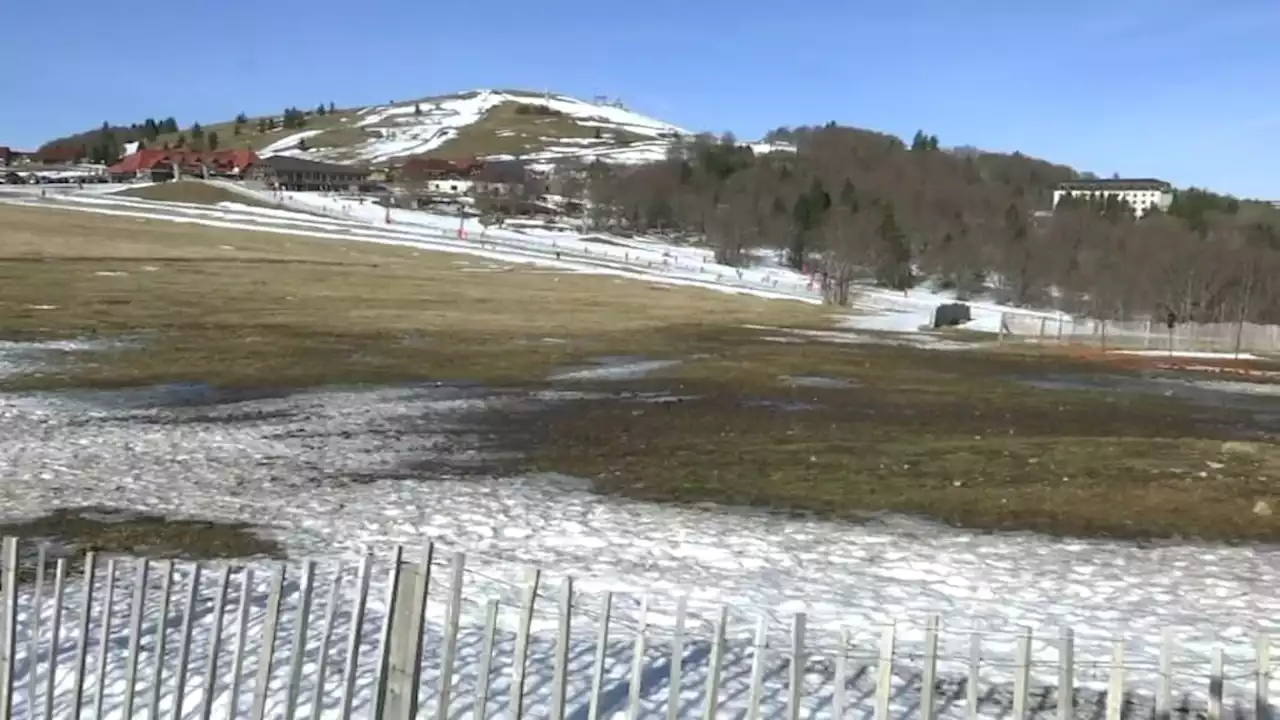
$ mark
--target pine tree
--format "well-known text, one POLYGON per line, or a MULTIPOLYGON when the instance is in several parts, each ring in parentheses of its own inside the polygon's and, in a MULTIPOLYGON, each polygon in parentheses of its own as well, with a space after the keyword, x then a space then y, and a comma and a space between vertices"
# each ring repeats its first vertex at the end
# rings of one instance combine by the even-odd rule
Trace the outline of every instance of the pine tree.
POLYGON ((326 107, 324 104, 320 104, 316 109, 315 114, 318 116, 322 116, 326 115, 326 107))
POLYGON ((881 222, 877 232, 877 237, 880 246, 877 253, 876 280, 881 284, 896 290, 906 290, 912 286, 911 251, 906 235, 897 223, 892 202, 883 204, 881 222))
POLYGON ((245 113, 241 112, 236 116, 235 120, 235 124, 240 125, 247 123, 248 119, 245 113))
POLYGON ((331 114, 335 113, 336 109, 335 105, 331 100, 328 106, 328 110, 329 114, 331 114))
POLYGON ((218 135, 216 131, 211 131, 208 135, 206 141, 207 150, 214 151, 218 150, 219 140, 218 135))
POLYGON ((414 108, 414 116, 418 116, 422 115, 422 110, 419 104, 415 103, 414 108))
POLYGON ((179 129, 177 121, 174 117, 170 116, 160 123, 160 133, 176 133, 179 129))

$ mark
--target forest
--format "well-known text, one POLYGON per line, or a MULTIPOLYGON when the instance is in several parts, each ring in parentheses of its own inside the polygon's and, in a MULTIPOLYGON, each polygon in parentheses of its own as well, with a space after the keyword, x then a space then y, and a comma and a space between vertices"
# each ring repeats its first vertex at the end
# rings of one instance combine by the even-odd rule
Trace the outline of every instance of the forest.
POLYGON ((731 137, 698 136, 673 148, 664 162, 628 167, 597 162, 585 167, 580 184, 564 183, 565 193, 591 199, 593 225, 707 238, 723 263, 746 264, 762 250, 777 250, 795 269, 807 268, 825 278, 823 295, 832 304, 846 304, 857 282, 901 289, 924 283, 956 291, 962 298, 991 289, 1002 301, 1112 319, 1175 315, 1184 322, 1280 321, 1280 212, 1266 203, 1244 201, 1195 188, 1176 191, 1167 212, 1152 211, 1139 218, 1125 203, 1066 200, 1053 208, 1053 191, 1058 184, 1092 176, 1020 154, 987 153, 970 148, 943 149, 936 137, 919 131, 909 144, 892 135, 830 124, 773 131, 765 140, 790 142, 796 151, 757 154, 731 137))

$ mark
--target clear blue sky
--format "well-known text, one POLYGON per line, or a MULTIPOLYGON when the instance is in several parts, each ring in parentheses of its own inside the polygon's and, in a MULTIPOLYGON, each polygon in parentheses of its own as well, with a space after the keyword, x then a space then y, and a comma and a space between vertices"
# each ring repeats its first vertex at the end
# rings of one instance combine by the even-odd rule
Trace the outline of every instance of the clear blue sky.
POLYGON ((127 0, 12 0, 6 3, 0 72, 0 144, 24 148, 99 124, 173 115, 183 124, 332 101, 344 107, 481 87, 546 89, 578 96, 615 95, 632 107, 693 130, 733 131, 749 139, 777 126, 837 122, 910 136, 918 127, 938 135, 943 143, 1023 152, 1105 175, 1152 176, 1246 196, 1280 198, 1280 0, 897 0, 888 3, 852 0, 650 0, 646 2, 474 0, 224 0, 192 3, 127 0))

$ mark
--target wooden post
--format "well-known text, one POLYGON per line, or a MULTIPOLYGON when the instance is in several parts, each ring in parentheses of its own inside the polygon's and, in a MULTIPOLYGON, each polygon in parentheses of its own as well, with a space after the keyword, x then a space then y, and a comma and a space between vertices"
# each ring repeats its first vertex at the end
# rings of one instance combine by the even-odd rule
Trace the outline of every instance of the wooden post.
POLYGON ((1224 691, 1224 662, 1223 651, 1221 647, 1215 647, 1212 652, 1211 659, 1211 672, 1208 707, 1208 720, 1222 720, 1222 715, 1224 691))
POLYGON ((497 619, 499 608, 499 603, 497 599, 489 599, 486 605, 484 636, 479 667, 477 671, 477 686, 473 714, 474 720, 485 720, 491 680, 491 666, 495 640, 497 619))
MULTIPOLYGON (((14 681, 14 664, 16 649, 17 627, 18 543, 16 537, 5 537, 3 541, 4 589, 3 648, 0 652, 0 695, 0 718, 7 720, 12 716, 15 703, 13 695, 14 681)), ((28 662, 36 663, 36 657, 32 656, 28 662)))
POLYGON ((169 611, 175 566, 173 561, 164 562, 164 573, 161 579, 161 603, 154 631, 155 641, 155 663, 152 669, 151 696, 149 705, 151 720, 157 720, 160 716, 160 706, 167 635, 167 620, 169 611))
POLYGON ((641 701, 643 677, 646 661, 646 654, 647 650, 645 633, 648 620, 648 608, 649 600, 646 595, 642 600, 639 622, 636 629, 634 639, 631 677, 629 691, 628 720, 639 720, 641 712, 641 701))
POLYGON ((340 703, 340 717, 346 718, 352 716, 352 707, 354 700, 356 677, 362 638, 364 621, 371 576, 371 555, 366 551, 361 560, 358 572, 358 580, 348 638, 346 658, 342 682, 343 686, 340 703))
POLYGON ((1030 628, 1025 628, 1017 639, 1016 660, 1016 672, 1014 684, 1013 710, 1012 717, 1016 720, 1025 720, 1027 716, 1027 704, 1029 688, 1031 642, 1032 637, 1030 628))
POLYGON ((242 571, 239 605, 237 609, 236 631, 232 653, 232 664, 230 672, 229 704, 228 718, 236 718, 239 707, 239 696, 242 680, 243 663, 246 646, 253 588, 253 570, 247 566, 242 571))
POLYGON ((305 655, 310 613, 314 588, 315 564, 313 560, 303 560, 299 581, 298 597, 294 620, 293 637, 291 642, 288 675, 289 680, 285 693, 285 718, 295 718, 302 676, 302 671, 305 655))
POLYGON ((453 680, 453 671, 457 653, 457 642, 463 601, 462 594, 465 572, 465 554, 456 551, 451 560, 449 598, 444 637, 444 646, 439 679, 437 720, 448 720, 453 680))
POLYGON ((225 608, 227 604, 227 595, 230 573, 230 564, 223 563, 217 581, 210 633, 208 657, 207 656, 200 715, 201 720, 210 720, 216 694, 218 657, 222 646, 222 627, 225 608))
POLYGON ((843 718, 846 706, 846 701, 848 670, 848 659, 849 647, 851 643, 850 632, 847 628, 842 628, 840 635, 839 648, 839 653, 836 657, 832 704, 832 717, 838 719, 843 718))
POLYGON ((526 572, 525 590, 522 602, 513 661, 513 681, 511 685, 511 702, 516 720, 523 717, 524 692, 526 679, 526 668, 528 648, 540 577, 540 570, 530 567, 526 572))
POLYGON ((763 612, 758 619, 754 645, 749 702, 747 716, 747 720, 756 720, 760 717, 761 705, 763 694, 763 683, 766 671, 768 648, 769 617, 763 612))
POLYGON ((1107 695, 1106 714, 1107 720, 1122 720, 1125 702, 1125 644, 1123 639, 1114 641, 1109 686, 1107 695))
POLYGON ((107 561, 106 580, 106 592, 100 616, 101 631, 96 663, 93 703, 93 717, 98 718, 103 717, 103 706, 105 690, 107 654, 110 636, 113 604, 115 591, 116 560, 112 558, 107 561))
POLYGON ((980 680, 982 653, 982 641, 980 632, 971 632, 969 640, 969 659, 968 676, 966 684, 966 711, 965 716, 967 720, 978 720, 979 716, 980 694, 980 680))
POLYGON ((186 696, 185 690, 187 675, 186 668, 190 653, 194 620, 199 595, 201 576, 201 567, 198 562, 192 565, 179 644, 179 655, 176 670, 173 715, 173 720, 180 720, 183 716, 183 701, 186 696))
POLYGON ((266 707, 270 684, 272 664, 276 649, 280 608, 282 599, 285 570, 284 565, 278 565, 272 575, 269 588, 265 619, 262 631, 262 644, 260 648, 250 717, 254 720, 263 720, 266 716, 266 707))
POLYGON ((599 720, 600 714, 600 699, 603 688, 604 673, 608 650, 609 628, 612 606, 612 593, 606 590, 602 595, 600 610, 600 619, 597 631, 596 647, 592 673, 591 694, 588 701, 588 720, 599 720))
POLYGON ((1074 637, 1074 631, 1068 627, 1063 627, 1060 632, 1059 645, 1058 719, 1059 720, 1074 720, 1075 712, 1075 704, 1074 637))
POLYGON ((32 601, 33 612, 30 624, 30 634, 28 642, 29 671, 27 681, 27 697, 29 711, 34 719, 37 700, 37 680, 39 663, 38 656, 43 599, 42 595, 45 583, 47 559, 47 545, 42 543, 38 546, 37 555, 37 561, 32 601))
POLYGON ((134 583, 129 625, 129 643, 127 653, 122 717, 132 719, 137 685, 137 675, 143 617, 144 615, 149 565, 149 560, 145 557, 137 560, 133 577, 134 583))
POLYGON ((718 709, 719 690, 725 650, 725 636, 729 609, 725 606, 721 606, 718 613, 713 631, 713 636, 706 690, 706 703, 703 716, 705 720, 715 720, 718 709))
POLYGON ((87 550, 84 557, 84 587, 81 610, 72 688, 73 695, 72 704, 72 716, 78 720, 81 715, 81 707, 87 663, 89 631, 91 620, 91 613, 93 601, 96 564, 96 552, 87 550))
POLYGON ((382 720, 409 720, 416 718, 418 709, 418 682, 423 644, 424 616, 427 600, 434 547, 432 543, 428 543, 421 561, 418 565, 403 563, 392 569, 398 579, 393 583, 395 591, 384 636, 383 673, 383 690, 380 694, 380 712, 375 716, 382 720))
POLYGON ((1256 649, 1256 658, 1257 664, 1255 686, 1255 715, 1258 720, 1270 720, 1271 708, 1269 701, 1269 686, 1271 667, 1271 653, 1268 635, 1262 634, 1257 638, 1256 649))
POLYGON ((340 561, 335 570, 329 595, 326 604, 321 636, 321 643, 318 655, 316 677, 311 706, 311 720, 317 720, 321 717, 324 697, 325 682, 327 678, 327 661, 333 633, 333 626, 338 605, 341 598, 342 585, 346 567, 340 561))
POLYGON ((895 633, 895 628, 892 621, 888 621, 883 625, 879 649, 875 702, 875 720, 889 720, 889 705, 892 694, 892 688, 895 633))
MULTIPOLYGON (((59 648, 61 637, 62 608, 64 597, 66 569, 66 558, 56 558, 55 565, 51 627, 51 648, 59 648)), ((59 652, 51 652, 49 662, 49 668, 45 683, 44 718, 55 718, 55 680, 57 673, 59 652)))
POLYGON ((927 619, 925 646, 924 665, 921 678, 921 689, 920 704, 921 716, 923 720, 934 720, 936 708, 937 656, 939 619, 937 615, 932 615, 927 619))
POLYGON ((1173 636, 1170 628, 1165 628, 1162 632, 1162 636, 1159 660, 1159 673, 1155 705, 1155 720, 1170 720, 1172 713, 1172 704, 1173 694, 1172 685, 1173 663, 1173 636))
POLYGON ((687 597, 682 595, 677 600, 676 620, 671 640, 670 653, 668 693, 668 720, 679 720, 680 712, 683 669, 682 664, 684 652, 683 643, 687 609, 687 597))
MULTIPOLYGON (((573 599, 573 578, 566 576, 562 582, 560 594, 558 626, 554 662, 550 717, 554 720, 564 720, 568 697, 567 692, 567 684, 569 668, 569 648, 571 641, 571 634, 573 599)), ((448 720, 442 716, 439 720, 448 720)))
POLYGON ((788 703, 788 717, 792 720, 799 720, 803 693, 804 673, 806 665, 806 659, 804 649, 804 641, 806 618, 805 613, 796 613, 793 617, 791 636, 791 654, 788 703))

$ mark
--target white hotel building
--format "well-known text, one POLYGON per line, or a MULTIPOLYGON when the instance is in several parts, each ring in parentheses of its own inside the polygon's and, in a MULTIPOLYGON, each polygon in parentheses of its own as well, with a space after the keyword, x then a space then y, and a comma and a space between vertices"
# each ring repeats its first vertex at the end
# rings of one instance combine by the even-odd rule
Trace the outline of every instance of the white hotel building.
POLYGON ((1173 201, 1173 186, 1166 182, 1152 179, 1101 179, 1095 180, 1069 182, 1060 184, 1054 192, 1053 201, 1055 209, 1063 197, 1075 197, 1098 200, 1102 200, 1108 197, 1116 197, 1128 203, 1133 209, 1136 216, 1141 217, 1153 206, 1166 211, 1173 201))

